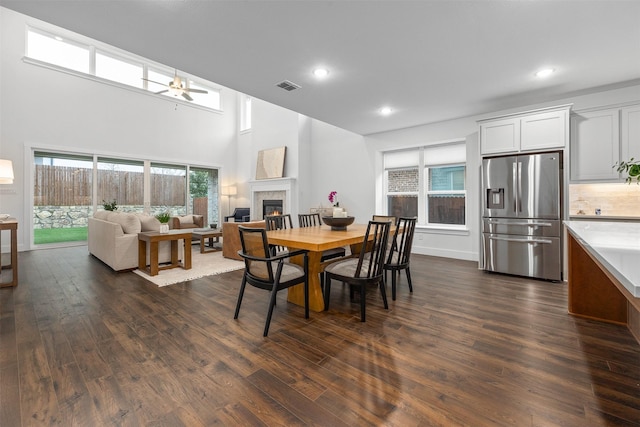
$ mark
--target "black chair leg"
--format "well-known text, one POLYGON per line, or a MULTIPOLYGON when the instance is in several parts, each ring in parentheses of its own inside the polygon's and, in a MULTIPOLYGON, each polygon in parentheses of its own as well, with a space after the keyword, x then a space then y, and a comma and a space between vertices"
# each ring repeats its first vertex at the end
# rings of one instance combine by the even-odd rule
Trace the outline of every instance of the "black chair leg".
POLYGON ((397 275, 395 270, 392 270, 392 300, 395 301, 396 299, 396 293, 397 279, 397 275))
POLYGON ((274 289, 271 293, 267 317, 264 330, 263 336, 266 337, 268 334, 268 332, 272 316, 273 310, 276 302, 277 292, 277 291, 274 287, 274 289))
POLYGON ((410 292, 411 294, 413 291, 413 289, 412 284, 410 270, 408 266, 405 270, 406 272, 407 279, 410 292))
POLYGON ((307 278, 304 283, 304 295, 305 315, 305 319, 309 319, 309 285, 308 278, 307 278))
POLYGON ((366 297, 366 287, 363 283, 360 286, 360 292, 361 318, 361 322, 365 322, 365 317, 366 297))
POLYGON ((246 279, 247 278, 243 277, 240 290, 239 293, 236 307, 234 316, 234 320, 238 318, 240 308, 246 284, 246 279))
POLYGON ((380 283, 380 289, 383 300, 384 308, 387 309, 388 309, 388 304, 386 292, 386 286, 384 280, 381 280, 380 283))

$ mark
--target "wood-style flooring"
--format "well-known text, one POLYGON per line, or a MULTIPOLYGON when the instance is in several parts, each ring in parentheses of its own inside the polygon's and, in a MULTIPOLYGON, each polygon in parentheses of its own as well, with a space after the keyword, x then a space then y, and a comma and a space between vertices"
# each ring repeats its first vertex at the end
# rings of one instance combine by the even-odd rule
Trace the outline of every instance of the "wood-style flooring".
POLYGON ((477 270, 477 263, 416 255, 411 258, 414 293, 410 295, 403 275, 396 300, 384 311, 379 292, 369 292, 366 323, 359 322, 359 303, 349 303, 348 290, 333 284, 331 310, 304 319, 302 308, 286 302, 286 291, 280 293, 268 338, 262 337, 267 305, 266 292, 248 286, 238 321, 232 319, 242 270, 161 288, 132 273, 116 273, 88 254, 86 246, 19 253, 20 281, 17 288, 0 289, 0 427, 44 425, 77 426, 150 426, 275 425, 362 426, 589 426, 640 425, 640 346, 625 327, 577 318, 567 314, 566 285, 488 273, 477 270))

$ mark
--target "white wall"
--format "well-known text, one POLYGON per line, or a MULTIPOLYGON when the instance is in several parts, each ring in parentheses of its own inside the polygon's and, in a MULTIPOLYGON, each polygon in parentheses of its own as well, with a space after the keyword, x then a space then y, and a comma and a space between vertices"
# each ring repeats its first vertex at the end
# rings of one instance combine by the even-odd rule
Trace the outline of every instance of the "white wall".
POLYGON ((210 167, 221 167, 221 181, 226 182, 226 174, 235 175, 237 150, 236 97, 233 91, 223 88, 222 93, 224 113, 212 112, 134 90, 126 89, 24 62, 25 24, 47 29, 49 25, 0 7, 0 158, 12 159, 14 166, 15 184, 2 186, 0 197, 0 211, 16 217, 19 222, 19 250, 29 249, 31 216, 29 212, 31 188, 29 147, 92 153, 210 167))
POLYGON ((255 180, 257 157, 260 150, 286 146, 285 166, 283 176, 288 177, 298 177, 298 160, 299 156, 298 147, 299 131, 298 126, 299 114, 290 110, 253 98, 252 103, 252 130, 240 136, 238 159, 237 178, 238 194, 235 199, 235 206, 250 207, 249 181, 255 180))
POLYGON ((347 210, 348 214, 355 217, 357 222, 365 222, 369 220, 374 212, 375 201, 373 152, 367 149, 364 138, 359 135, 317 120, 312 120, 311 173, 312 178, 307 199, 309 204, 301 207, 300 211, 308 211, 312 207, 331 207, 328 196, 331 191, 337 191, 340 206, 347 210))

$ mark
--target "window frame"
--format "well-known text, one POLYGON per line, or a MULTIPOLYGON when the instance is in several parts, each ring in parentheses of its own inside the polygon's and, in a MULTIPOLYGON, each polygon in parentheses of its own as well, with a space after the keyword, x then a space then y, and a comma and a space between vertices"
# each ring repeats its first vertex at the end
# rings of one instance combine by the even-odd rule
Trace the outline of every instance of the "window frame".
POLYGON ((425 182, 424 188, 425 216, 425 225, 432 227, 461 228, 467 228, 467 195, 466 162, 464 163, 434 164, 425 164, 424 168, 425 182), (463 224, 449 224, 437 222, 432 222, 429 213, 429 197, 435 195, 453 195, 455 194, 464 196, 464 220, 463 224), (431 169, 446 168, 450 168, 453 167, 463 167, 464 185, 464 190, 430 190, 431 182, 430 175, 431 169))
POLYGON ((425 145, 399 150, 391 150, 382 152, 382 170, 383 174, 382 205, 383 211, 389 213, 389 196, 408 195, 414 195, 414 192, 389 192, 389 171, 393 170, 418 168, 418 190, 417 194, 418 200, 418 219, 417 226, 423 228, 462 231, 468 231, 468 172, 466 154, 466 141, 462 139, 444 143, 425 145), (464 218, 464 224, 446 224, 429 222, 428 213, 428 198, 430 194, 438 193, 445 194, 463 194, 465 211, 464 218), (439 190, 429 191, 428 168, 445 167, 453 166, 464 166, 464 190, 452 190, 443 192, 439 190), (387 167, 386 162, 387 155, 408 154, 413 155, 414 150, 417 157, 417 166, 403 166, 387 167), (464 161, 457 161, 449 159, 442 161, 428 158, 428 151, 447 149, 457 150, 464 151, 464 161))

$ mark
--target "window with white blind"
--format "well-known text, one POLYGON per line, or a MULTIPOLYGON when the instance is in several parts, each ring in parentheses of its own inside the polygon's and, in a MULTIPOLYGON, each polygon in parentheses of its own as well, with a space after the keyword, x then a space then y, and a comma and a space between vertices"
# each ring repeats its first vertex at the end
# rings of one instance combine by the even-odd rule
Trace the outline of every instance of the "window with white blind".
POLYGON ((418 216, 418 224, 451 228, 463 228, 466 223, 466 147, 464 141, 457 143, 428 146, 408 150, 384 152, 384 195, 387 215, 399 216, 418 216))

